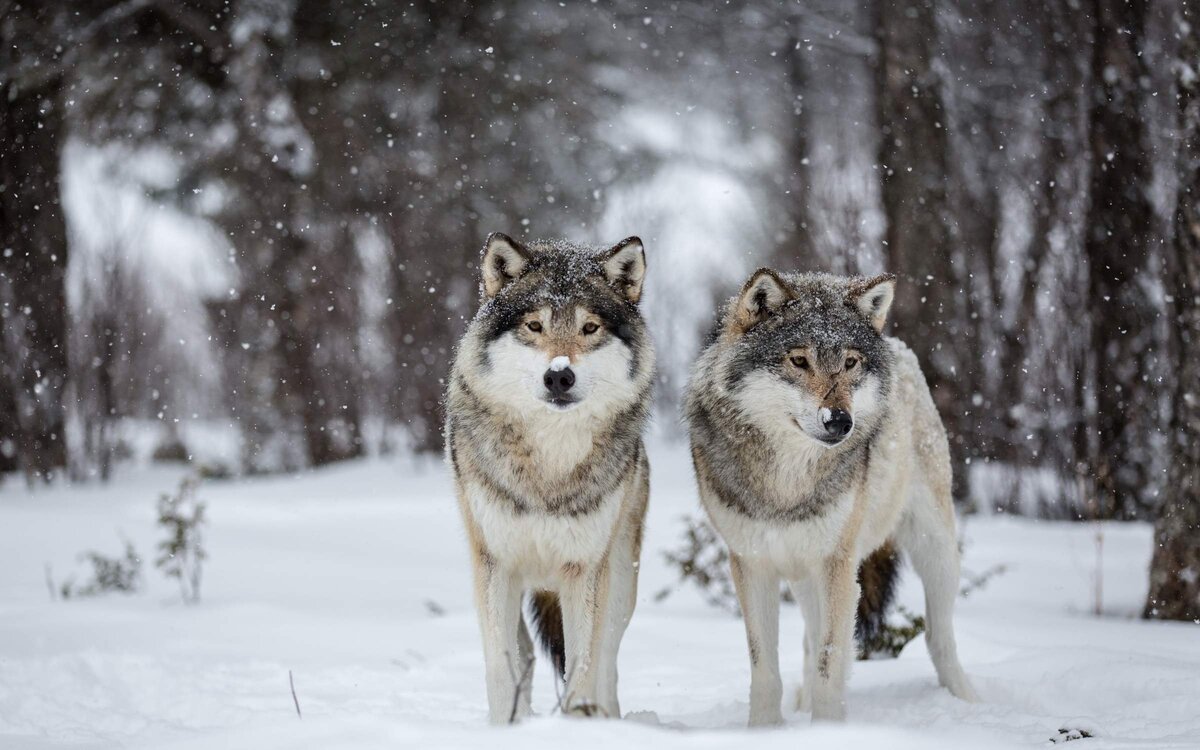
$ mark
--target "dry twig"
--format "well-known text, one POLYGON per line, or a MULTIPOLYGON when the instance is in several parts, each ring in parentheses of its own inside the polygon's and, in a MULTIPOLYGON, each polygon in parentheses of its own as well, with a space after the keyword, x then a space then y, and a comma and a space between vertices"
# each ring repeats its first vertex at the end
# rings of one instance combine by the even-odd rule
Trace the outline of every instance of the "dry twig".
POLYGON ((294 684, 293 674, 291 670, 289 670, 289 683, 295 707, 298 717, 302 719, 302 716, 294 684))

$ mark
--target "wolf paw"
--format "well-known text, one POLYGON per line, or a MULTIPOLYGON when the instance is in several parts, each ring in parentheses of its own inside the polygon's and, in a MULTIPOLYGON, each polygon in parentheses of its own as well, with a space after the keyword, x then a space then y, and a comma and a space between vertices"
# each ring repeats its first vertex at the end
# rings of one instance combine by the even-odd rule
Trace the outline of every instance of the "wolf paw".
POLYGON ((777 705, 773 710, 767 709, 756 711, 752 708, 748 722, 748 726, 754 728, 782 726, 784 723, 782 715, 777 705))
POLYGON ((981 703, 982 700, 970 682, 965 675, 960 675, 956 678, 946 682, 945 686, 951 694, 963 701, 970 703, 981 703))
POLYGON ((599 704, 583 701, 571 705, 565 710, 565 714, 569 716, 580 717, 608 717, 607 713, 599 704))

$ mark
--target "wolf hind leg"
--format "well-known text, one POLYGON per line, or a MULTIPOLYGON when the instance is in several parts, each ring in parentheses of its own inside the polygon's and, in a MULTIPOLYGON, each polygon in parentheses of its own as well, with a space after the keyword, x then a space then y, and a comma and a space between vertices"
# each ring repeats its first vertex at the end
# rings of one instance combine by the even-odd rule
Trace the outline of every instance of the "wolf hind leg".
POLYGON ((781 710, 782 686, 779 670, 778 643, 779 619, 779 577, 772 572, 761 570, 741 557, 730 553, 731 572, 742 610, 751 662, 751 686, 749 726, 779 725, 783 723, 781 710))
POLYGON ((795 711, 812 711, 812 693, 816 680, 816 655, 818 651, 822 617, 818 592, 810 579, 797 579, 789 581, 789 587, 802 613, 804 621, 804 654, 803 683, 797 690, 795 696, 795 711))
POLYGON ((937 504, 914 502, 898 529, 897 541, 909 558, 923 585, 925 597, 927 646, 941 685, 963 701, 978 702, 979 698, 962 668, 958 656, 953 624, 953 610, 959 587, 959 555, 954 530, 953 512, 950 497, 947 493, 937 504))

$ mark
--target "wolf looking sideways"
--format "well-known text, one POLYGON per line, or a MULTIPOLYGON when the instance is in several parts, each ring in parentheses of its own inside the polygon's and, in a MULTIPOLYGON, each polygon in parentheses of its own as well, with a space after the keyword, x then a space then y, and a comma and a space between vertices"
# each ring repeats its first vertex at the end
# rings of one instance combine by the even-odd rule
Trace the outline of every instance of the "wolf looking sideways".
POLYGON ((534 620, 558 670, 566 678, 565 709, 571 712, 618 717, 616 654, 636 599, 637 566, 648 495, 649 468, 641 436, 648 412, 654 365, 653 351, 638 307, 646 268, 642 244, 635 236, 602 251, 559 241, 522 244, 500 233, 486 241, 482 261, 482 304, 461 341, 452 370, 447 399, 446 442, 461 511, 468 535, 483 642, 490 721, 500 724, 529 713, 533 649, 521 612, 522 593, 532 591, 534 620))
POLYGON ((729 547, 732 573, 744 616, 751 662, 750 725, 776 724, 782 722, 778 645, 780 579, 787 580, 806 620, 803 704, 810 704, 814 721, 845 718, 844 694, 859 587, 855 575, 861 561, 879 550, 897 547, 909 556, 925 587, 928 647, 941 684, 963 700, 977 699, 959 663, 951 621, 959 574, 947 438, 915 356, 901 341, 880 335, 894 294, 894 276, 849 279, 821 274, 793 275, 760 268, 728 304, 713 341, 697 362, 689 386, 686 412, 702 504, 729 547))

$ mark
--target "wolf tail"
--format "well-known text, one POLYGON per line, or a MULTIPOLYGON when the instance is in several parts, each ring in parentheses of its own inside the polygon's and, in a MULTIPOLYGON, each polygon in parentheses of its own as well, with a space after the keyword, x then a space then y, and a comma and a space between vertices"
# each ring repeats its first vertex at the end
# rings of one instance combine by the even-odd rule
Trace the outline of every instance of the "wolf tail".
POLYGON ((542 647, 550 658, 559 677, 565 680, 565 646, 562 613, 558 595, 548 591, 536 591, 531 598, 529 607, 532 625, 536 636, 542 647))
POLYGON ((863 560, 858 569, 858 580, 861 591, 858 603, 855 635, 861 651, 869 653, 886 628, 886 617, 893 600, 900 567, 900 557, 890 540, 863 560))

